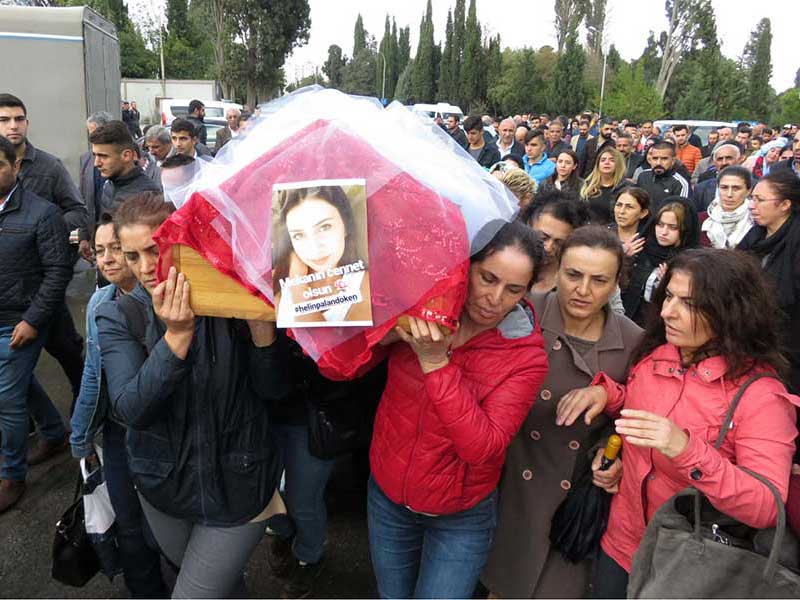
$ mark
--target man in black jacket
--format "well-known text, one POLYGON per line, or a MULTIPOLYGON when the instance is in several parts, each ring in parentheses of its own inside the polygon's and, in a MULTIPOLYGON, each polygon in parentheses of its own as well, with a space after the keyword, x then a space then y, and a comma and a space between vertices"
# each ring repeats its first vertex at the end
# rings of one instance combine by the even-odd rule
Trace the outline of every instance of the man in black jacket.
POLYGON ((466 149, 468 145, 468 141, 464 132, 459 125, 459 117, 455 114, 449 114, 445 121, 446 129, 449 134, 462 148, 466 149))
MULTIPOLYGON (((47 331, 54 313, 63 303, 65 291, 72 274, 67 227, 58 209, 47 201, 24 190, 18 183, 19 162, 13 144, 0 136, 0 254, 4 258, 0 264, 0 427, 4 460, 0 477, 0 514, 14 506, 24 493, 27 471, 26 452, 29 428, 29 390, 35 382, 33 371, 47 336, 47 331)), ((30 411, 38 416, 43 438, 55 446, 64 442, 65 429, 57 411, 48 398, 44 396, 49 405, 30 405, 30 411)), ((39 397, 30 397, 30 402, 43 400, 39 397)))
POLYGON ((471 116, 464 120, 464 127, 468 143, 467 152, 483 167, 487 169, 500 160, 500 153, 495 144, 486 142, 483 135, 483 124, 481 118, 477 116, 471 116))
POLYGON ((190 102, 188 109, 189 113, 186 119, 194 125, 196 129, 196 135, 201 143, 205 146, 207 146, 207 133, 204 120, 205 112, 205 105, 200 101, 195 99, 190 102))
POLYGON ((672 196, 680 196, 686 199, 691 199, 691 188, 688 180, 675 170, 676 161, 674 145, 670 142, 662 141, 653 145, 648 155, 648 161, 651 167, 641 172, 637 180, 636 185, 646 190, 650 194, 651 214, 655 215, 661 206, 665 198, 672 196))
POLYGON ((107 180, 100 203, 105 211, 112 212, 127 198, 144 191, 160 192, 160 186, 145 174, 137 162, 138 152, 125 124, 119 121, 112 121, 97 128, 90 136, 96 166, 102 176, 107 180))
POLYGON ((586 179, 594 168, 598 150, 608 141, 612 139, 611 135, 614 129, 613 120, 609 117, 604 117, 601 122, 599 131, 599 135, 590 139, 585 143, 582 155, 579 155, 579 170, 581 178, 586 179))

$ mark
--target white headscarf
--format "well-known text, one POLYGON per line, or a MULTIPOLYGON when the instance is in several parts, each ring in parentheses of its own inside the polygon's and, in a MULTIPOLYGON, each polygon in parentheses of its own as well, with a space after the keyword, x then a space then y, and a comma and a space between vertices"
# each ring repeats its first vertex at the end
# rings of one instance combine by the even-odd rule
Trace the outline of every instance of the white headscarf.
POLYGON ((708 218, 704 221, 701 228, 706 234, 714 248, 735 248, 754 224, 749 209, 747 201, 743 202, 738 208, 731 212, 723 211, 718 192, 716 196, 707 209, 708 218))

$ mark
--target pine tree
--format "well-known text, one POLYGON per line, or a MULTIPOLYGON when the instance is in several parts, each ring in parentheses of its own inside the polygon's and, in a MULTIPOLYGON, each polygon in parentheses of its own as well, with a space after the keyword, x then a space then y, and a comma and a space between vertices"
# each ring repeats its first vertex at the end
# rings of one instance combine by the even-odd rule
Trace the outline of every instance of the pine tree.
POLYGON ((391 83, 393 63, 393 48, 391 38, 391 22, 387 13, 385 20, 385 24, 384 33, 378 48, 378 59, 376 62, 376 73, 375 77, 378 97, 383 98, 384 93, 386 98, 392 97, 392 87, 391 83))
POLYGON ((449 102, 456 102, 460 106, 465 107, 468 100, 465 96, 461 83, 466 37, 466 0, 456 0, 456 3, 453 15, 453 40, 451 52, 450 68, 451 68, 450 80, 452 85, 453 99, 449 102))
MULTIPOLYGON (((489 39, 489 43, 486 54, 486 99, 490 100, 489 90, 496 86, 502 74, 503 64, 500 35, 498 34, 489 39)), ((494 112, 497 113, 496 109, 494 112)))
POLYGON ((453 96, 452 73, 453 35, 453 27, 452 12, 448 9, 446 28, 445 39, 439 73, 437 97, 438 100, 448 102, 452 101, 453 96))
POLYGON ((397 63, 398 81, 401 74, 404 72, 410 61, 410 26, 405 27, 400 29, 398 41, 398 59, 397 63))
POLYGON ((486 95, 486 84, 484 50, 482 45, 481 26, 477 19, 476 8, 476 0, 470 0, 469 9, 466 24, 466 34, 464 56, 460 85, 469 105, 473 105, 485 99, 486 95))
POLYGON ((414 68, 412 74, 412 94, 416 102, 431 102, 435 99, 436 87, 436 63, 431 0, 428 0, 425 14, 421 22, 419 42, 414 61, 414 68))
POLYGON ((354 35, 353 58, 361 50, 367 47, 367 35, 363 25, 363 19, 359 12, 354 29, 354 35))
POLYGON ((770 107, 772 103, 770 81, 772 73, 771 50, 772 35, 771 30, 771 21, 767 18, 763 18, 759 23, 755 31, 753 31, 745 51, 744 65, 748 75, 748 99, 753 118, 764 120, 768 119, 770 107))
POLYGON ((569 115, 575 114, 585 109, 584 69, 586 64, 586 55, 579 43, 577 31, 573 31, 567 37, 563 51, 559 57, 556 66, 553 79, 553 91, 550 105, 569 115))
POLYGON ((331 45, 328 49, 328 58, 322 68, 323 72, 328 78, 330 87, 339 89, 342 87, 343 73, 346 63, 341 47, 337 45, 331 45))

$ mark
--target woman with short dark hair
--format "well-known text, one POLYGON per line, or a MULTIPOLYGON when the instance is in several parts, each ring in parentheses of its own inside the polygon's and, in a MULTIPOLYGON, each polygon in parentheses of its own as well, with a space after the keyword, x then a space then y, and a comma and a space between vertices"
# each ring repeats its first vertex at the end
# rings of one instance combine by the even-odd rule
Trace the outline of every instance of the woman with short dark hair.
POLYGON ((774 378, 763 378, 750 385, 744 393, 719 451, 714 447, 734 395, 752 375, 762 373, 782 374, 788 365, 780 352, 781 323, 776 300, 770 293, 757 263, 741 252, 730 250, 694 249, 677 255, 671 262, 653 300, 660 310, 651 316, 639 346, 634 352, 626 386, 601 372, 590 387, 575 391, 559 406, 560 417, 565 418, 600 409, 617 418, 614 425, 623 439, 623 475, 612 505, 595 572, 593 595, 598 598, 624 598, 633 556, 642 539, 647 523, 661 506, 684 487, 695 486, 721 512, 758 529, 776 525, 777 509, 771 490, 744 470, 748 469, 768 479, 786 498, 797 429, 795 423, 798 397, 788 394, 783 384, 774 378))

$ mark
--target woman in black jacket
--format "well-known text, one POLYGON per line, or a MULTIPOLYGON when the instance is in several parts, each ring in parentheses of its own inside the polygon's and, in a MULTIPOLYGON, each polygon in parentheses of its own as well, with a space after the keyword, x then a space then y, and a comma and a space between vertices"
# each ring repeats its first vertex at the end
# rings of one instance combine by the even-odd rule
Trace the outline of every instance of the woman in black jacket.
POLYGON ((641 326, 645 324, 652 296, 666 269, 666 263, 683 250, 697 247, 700 229, 697 214, 692 205, 682 197, 674 196, 667 198, 664 203, 647 226, 645 242, 643 250, 634 256, 629 281, 621 293, 626 316, 641 326))
POLYGON ((156 284, 158 248, 151 236, 174 209, 160 194, 146 193, 128 199, 115 214, 115 227, 128 265, 140 283, 132 293, 98 308, 97 319, 103 367, 114 415, 128 427, 127 443, 131 470, 146 516, 161 549, 180 570, 172 597, 213 598, 229 597, 242 582, 243 569, 263 535, 282 468, 267 419, 268 402, 284 383, 274 365, 275 326, 271 323, 194 316, 189 303, 189 283, 172 268, 167 281, 156 284))
POLYGON ((753 190, 750 200, 752 216, 755 224, 739 244, 738 249, 747 251, 759 259, 768 277, 776 287, 780 305, 786 320, 784 343, 787 356, 790 362, 789 385, 793 393, 800 391, 800 181, 791 169, 775 170, 759 181, 753 190))

